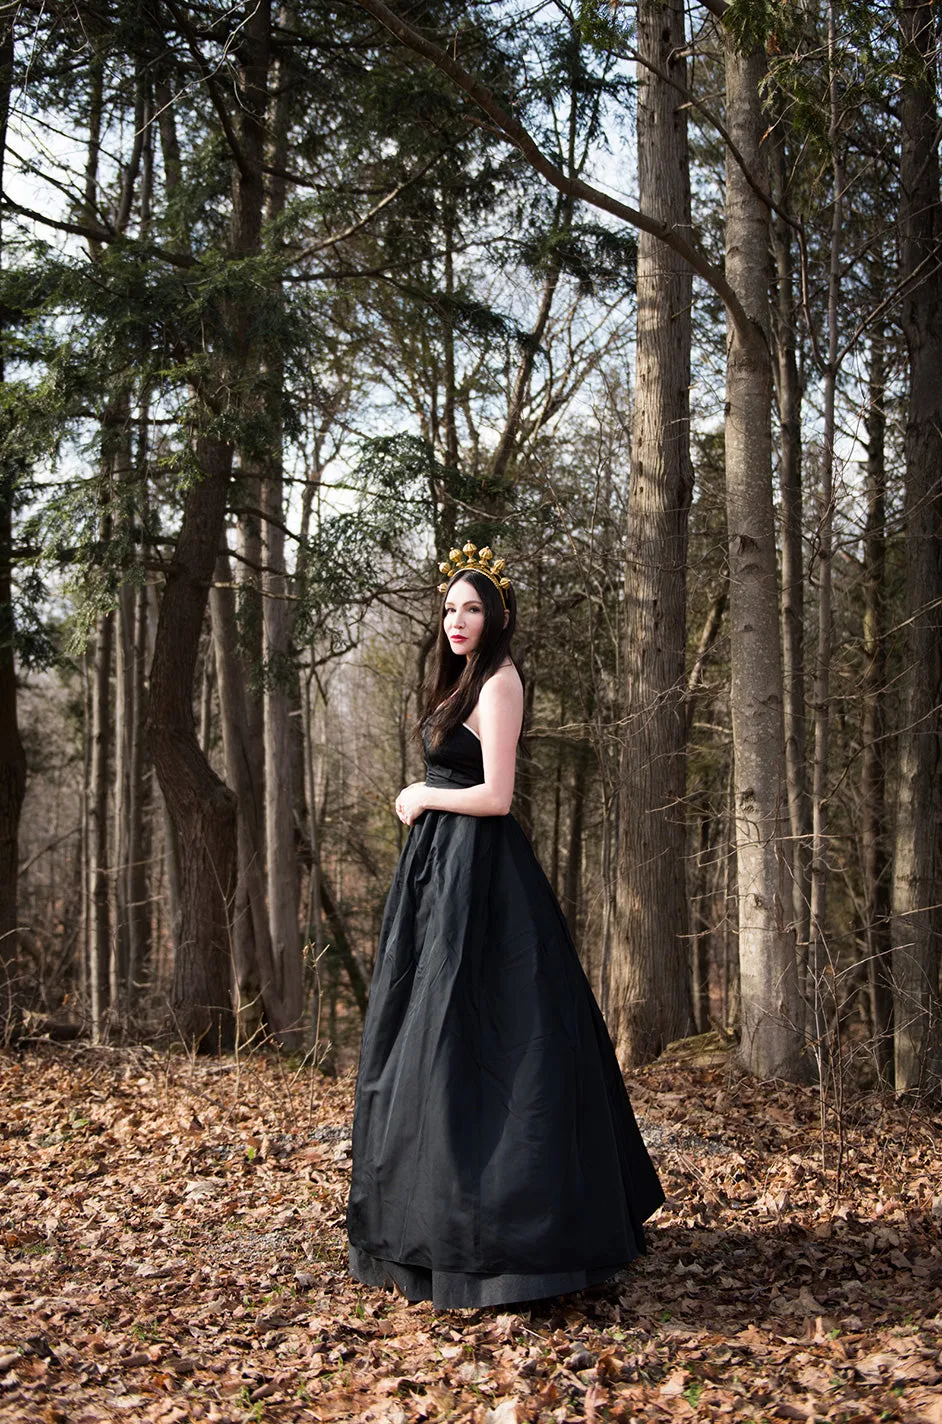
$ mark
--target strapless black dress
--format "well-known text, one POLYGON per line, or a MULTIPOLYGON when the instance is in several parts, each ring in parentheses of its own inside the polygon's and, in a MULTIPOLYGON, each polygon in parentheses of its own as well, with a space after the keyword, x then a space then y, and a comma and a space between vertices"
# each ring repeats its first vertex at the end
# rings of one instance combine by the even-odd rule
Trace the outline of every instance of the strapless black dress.
MULTIPOLYGON (((561 908, 523 830, 513 815, 486 817, 426 810, 408 833, 385 906, 361 1048, 354 1112, 352 1177, 347 1212, 350 1273, 368 1286, 396 1285, 410 1300, 431 1300, 437 1308, 488 1306, 555 1295, 602 1282, 646 1249, 642 1223, 665 1199, 638 1129, 607 1029, 578 958, 561 908)), ((470 729, 461 725, 427 758, 426 784, 456 789, 482 783, 481 743, 470 729)))

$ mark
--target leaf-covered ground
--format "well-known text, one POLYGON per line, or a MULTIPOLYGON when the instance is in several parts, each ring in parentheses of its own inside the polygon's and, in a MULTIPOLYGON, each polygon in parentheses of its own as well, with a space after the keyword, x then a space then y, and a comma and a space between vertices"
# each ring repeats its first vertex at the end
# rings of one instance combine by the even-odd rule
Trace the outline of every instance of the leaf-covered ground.
POLYGON ((522 1309, 437 1312, 354 1284, 345 1272, 344 1210, 353 1080, 328 1081, 268 1060, 201 1062, 154 1054, 73 1047, 0 1055, 0 1247, 0 1420, 69 1424, 107 1420, 411 1421, 465 1419, 480 1424, 577 1420, 896 1420, 942 1424, 942 1139, 939 1120, 871 1097, 845 1108, 842 1181, 836 1190, 837 1131, 830 1122, 823 1175, 817 1097, 810 1090, 756 1085, 726 1063, 698 1069, 671 1057, 634 1076, 630 1090, 670 1200, 650 1225, 650 1253, 607 1286, 522 1309))

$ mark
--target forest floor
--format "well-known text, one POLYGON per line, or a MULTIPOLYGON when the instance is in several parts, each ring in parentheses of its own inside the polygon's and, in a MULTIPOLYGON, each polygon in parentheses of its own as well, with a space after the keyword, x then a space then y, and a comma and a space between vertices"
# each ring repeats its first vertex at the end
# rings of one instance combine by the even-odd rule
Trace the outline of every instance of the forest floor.
POLYGON ((649 1227, 649 1253, 607 1285, 528 1308, 441 1312, 357 1285, 346 1275, 343 1218, 349 1167, 352 1076, 331 1080, 260 1057, 224 1062, 71 1045, 0 1055, 0 1420, 76 1424, 98 1421, 412 1421, 461 1419, 480 1423, 678 1419, 888 1421, 942 1424, 942 1133, 938 1119, 869 1094, 846 1104, 842 1129, 831 1119, 822 1142, 817 1095, 809 1089, 755 1084, 719 1055, 714 1067, 695 1067, 672 1055, 633 1076, 628 1086, 669 1198, 649 1227))

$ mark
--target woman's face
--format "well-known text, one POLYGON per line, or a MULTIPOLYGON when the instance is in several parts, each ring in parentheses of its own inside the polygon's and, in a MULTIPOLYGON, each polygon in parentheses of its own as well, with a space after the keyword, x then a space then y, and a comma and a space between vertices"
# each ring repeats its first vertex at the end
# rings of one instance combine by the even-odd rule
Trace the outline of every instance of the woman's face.
POLYGON ((480 596, 470 581, 462 579, 456 581, 449 590, 445 600, 444 629, 453 652, 462 655, 467 655, 475 651, 483 634, 485 619, 484 606, 480 596))

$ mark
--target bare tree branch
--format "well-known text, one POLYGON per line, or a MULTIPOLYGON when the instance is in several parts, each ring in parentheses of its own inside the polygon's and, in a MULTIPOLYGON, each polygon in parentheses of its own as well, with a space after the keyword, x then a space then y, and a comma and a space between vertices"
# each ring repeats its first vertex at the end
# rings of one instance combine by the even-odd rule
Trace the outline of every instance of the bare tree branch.
MULTIPOLYGON (((96 242, 107 243, 123 242, 131 246, 131 240, 109 228, 95 226, 49 217, 14 201, 5 192, 0 197, 0 204, 4 210, 18 214, 42 225, 96 242)), ((181 268, 190 268, 197 265, 196 259, 186 254, 176 253, 150 243, 138 245, 142 251, 181 268)))
POLYGON ((241 175, 244 179, 249 176, 249 168, 232 124, 231 119, 215 82, 215 76, 198 45, 193 29, 188 20, 173 0, 166 0, 167 7, 176 21, 202 76, 222 127, 228 144, 241 175))
POLYGON ((524 126, 506 110, 491 90, 467 71, 454 57, 399 16, 380 0, 354 0, 407 48, 429 61, 443 73, 487 115, 499 134, 519 150, 533 169, 564 195, 587 203, 657 237, 687 261, 693 270, 721 297, 734 324, 748 343, 754 339, 754 329, 739 299, 722 272, 708 257, 699 245, 689 240, 680 231, 594 187, 577 177, 568 176, 546 156, 524 126))

